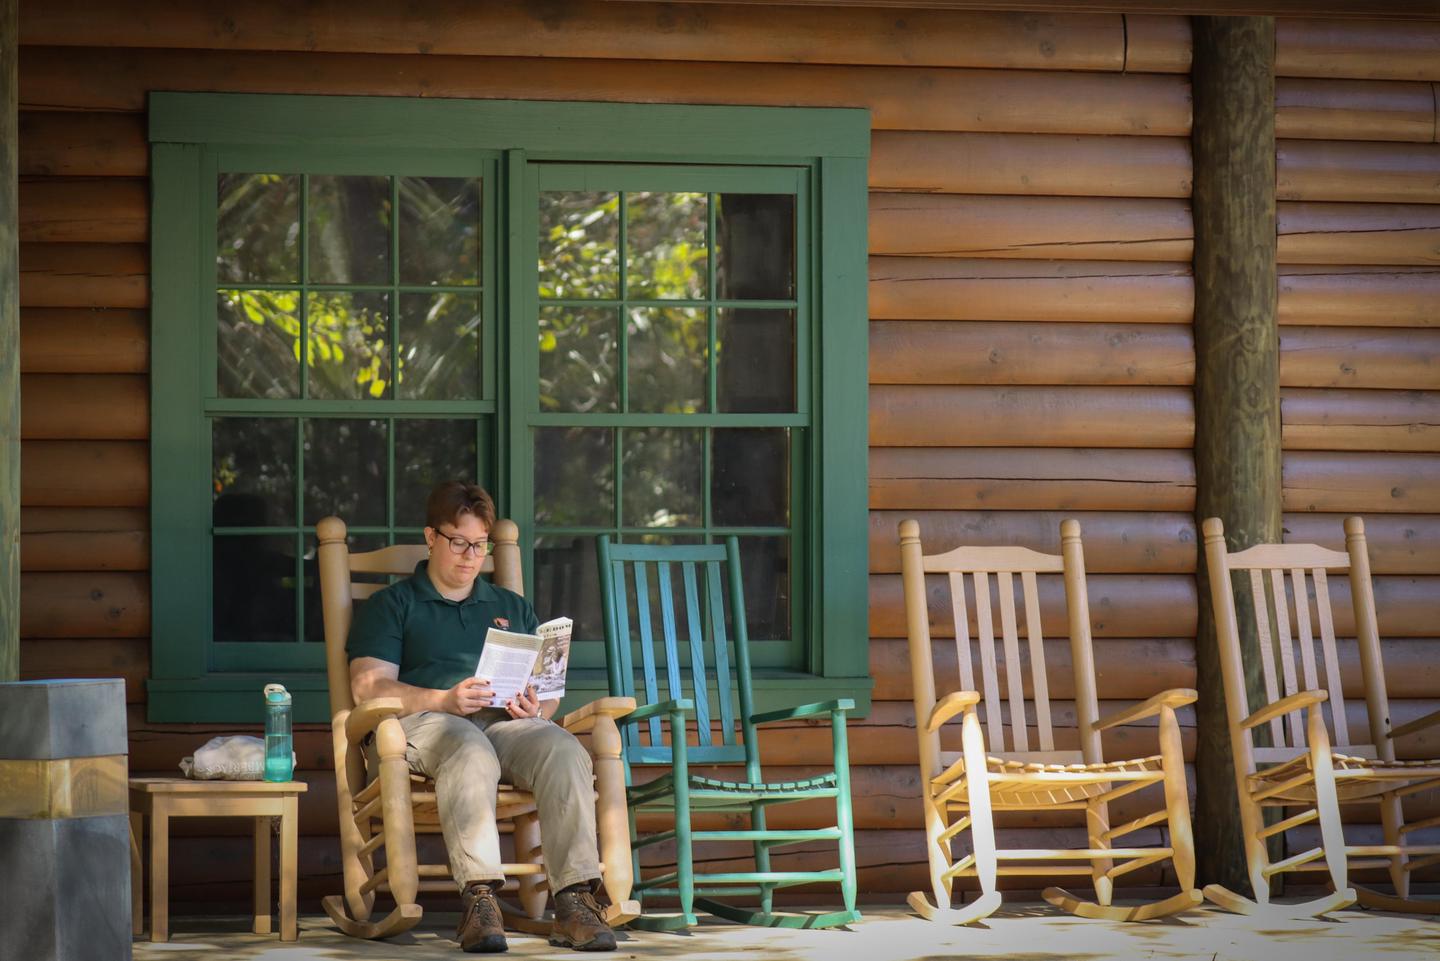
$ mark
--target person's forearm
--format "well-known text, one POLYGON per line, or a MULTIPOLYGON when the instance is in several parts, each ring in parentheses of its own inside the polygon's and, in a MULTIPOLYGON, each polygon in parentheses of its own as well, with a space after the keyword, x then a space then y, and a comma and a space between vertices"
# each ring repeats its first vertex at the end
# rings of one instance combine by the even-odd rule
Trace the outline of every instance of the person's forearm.
POLYGON ((541 716, 547 719, 551 719, 556 713, 560 704, 559 699, 541 701, 539 706, 540 708, 541 716))
POLYGON ((449 691, 415 686, 391 678, 370 678, 362 685, 356 685, 354 693, 358 702, 378 698, 399 698, 402 703, 402 716, 428 711, 447 712, 446 701, 449 691))

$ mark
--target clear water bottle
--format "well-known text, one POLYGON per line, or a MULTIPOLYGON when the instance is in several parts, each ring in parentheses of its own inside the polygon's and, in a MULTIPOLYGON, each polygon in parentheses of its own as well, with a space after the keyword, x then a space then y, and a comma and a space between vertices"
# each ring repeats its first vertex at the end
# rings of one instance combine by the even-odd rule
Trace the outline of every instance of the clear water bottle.
POLYGON ((264 780, 274 782, 288 782, 293 778, 293 757, 291 723, 292 697, 281 684, 271 684, 264 687, 265 709, 265 755, 264 780))

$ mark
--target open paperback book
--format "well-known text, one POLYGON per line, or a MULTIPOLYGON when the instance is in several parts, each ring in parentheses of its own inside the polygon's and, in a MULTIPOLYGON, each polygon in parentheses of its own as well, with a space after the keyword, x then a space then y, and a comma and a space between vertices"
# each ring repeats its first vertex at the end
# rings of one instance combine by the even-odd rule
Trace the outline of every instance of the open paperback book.
POLYGON ((565 682, 573 621, 566 617, 559 617, 541 624, 534 634, 507 631, 492 627, 488 631, 474 676, 489 678, 494 693, 493 706, 499 707, 519 694, 527 684, 533 685, 540 701, 559 699, 565 695, 565 682))

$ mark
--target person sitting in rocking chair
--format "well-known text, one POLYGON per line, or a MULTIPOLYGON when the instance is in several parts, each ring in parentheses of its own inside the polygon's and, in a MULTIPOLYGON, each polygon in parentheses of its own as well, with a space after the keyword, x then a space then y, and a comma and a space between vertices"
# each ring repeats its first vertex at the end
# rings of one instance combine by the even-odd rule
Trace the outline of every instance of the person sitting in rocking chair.
POLYGON ((465 952, 499 952, 507 950, 497 893, 503 882, 496 815, 497 785, 502 779, 534 794, 542 831, 544 859, 556 910, 551 944, 583 950, 614 950, 616 942, 597 897, 600 876, 590 755, 572 734, 550 721, 559 701, 537 701, 533 687, 503 704, 494 704, 489 680, 472 676, 489 626, 533 633, 539 622, 529 601, 478 577, 496 515, 492 499, 481 487, 451 480, 436 487, 428 498, 424 536, 430 553, 409 578, 378 592, 360 608, 347 640, 352 691, 357 702, 376 697, 400 698, 410 769, 434 779, 442 830, 453 875, 461 887, 463 908, 457 939, 465 952))

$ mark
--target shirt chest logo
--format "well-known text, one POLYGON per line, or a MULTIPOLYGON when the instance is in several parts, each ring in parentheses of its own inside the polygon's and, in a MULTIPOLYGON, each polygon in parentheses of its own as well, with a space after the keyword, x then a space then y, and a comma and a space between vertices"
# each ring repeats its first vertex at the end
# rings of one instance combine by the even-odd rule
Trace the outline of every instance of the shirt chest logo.
POLYGON ((507 618, 501 617, 496 617, 494 620, 494 625, 502 629, 506 629, 510 626, 507 618))

